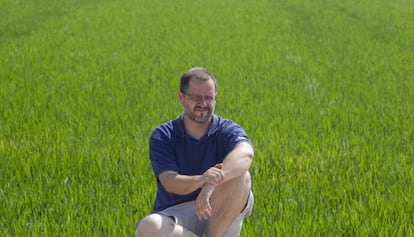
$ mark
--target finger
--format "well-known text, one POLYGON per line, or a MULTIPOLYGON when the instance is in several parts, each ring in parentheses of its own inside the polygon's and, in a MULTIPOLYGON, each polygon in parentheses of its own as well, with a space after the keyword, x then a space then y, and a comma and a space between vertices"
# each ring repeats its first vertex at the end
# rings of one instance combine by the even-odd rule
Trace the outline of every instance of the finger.
POLYGON ((201 217, 203 217, 201 218, 205 220, 209 219, 210 216, 211 218, 211 210, 208 208, 204 208, 201 213, 202 213, 201 217))
POLYGON ((220 180, 221 181, 224 177, 224 173, 221 169, 219 173, 218 171, 218 173, 220 180))
POLYGON ((196 214, 199 220, 207 220, 212 215, 211 210, 212 212, 209 202, 203 202, 199 205, 197 205, 196 210, 196 214))
POLYGON ((197 205, 195 209, 196 214, 199 220, 202 220, 203 216, 202 218, 202 210, 201 212, 202 209, 197 205))
POLYGON ((211 210, 207 209, 206 209, 204 213, 204 219, 206 220, 210 218, 212 214, 211 215, 211 210))
POLYGON ((211 211, 207 209, 200 209, 202 210, 198 210, 196 213, 199 220, 207 220, 211 215, 211 211))
POLYGON ((204 211, 202 210, 206 209, 202 206, 204 206, 203 201, 199 200, 201 201, 197 201, 196 204, 195 211, 198 218, 199 220, 200 218, 200 220, 204 218, 204 213, 203 213, 204 211))
POLYGON ((220 182, 224 179, 224 175, 223 171, 219 170, 215 170, 217 171, 213 174, 215 180, 218 184, 220 182))
POLYGON ((221 180, 219 178, 215 177, 209 177, 207 181, 206 182, 210 184, 215 186, 219 184, 221 180))

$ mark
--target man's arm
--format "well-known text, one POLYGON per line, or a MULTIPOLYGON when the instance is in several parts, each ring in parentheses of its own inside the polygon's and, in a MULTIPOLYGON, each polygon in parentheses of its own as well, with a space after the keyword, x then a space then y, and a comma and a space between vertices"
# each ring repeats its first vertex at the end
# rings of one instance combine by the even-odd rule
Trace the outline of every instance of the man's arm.
POLYGON ((163 186, 168 192, 180 195, 184 195, 192 192, 197 189, 201 187, 204 183, 201 178, 201 175, 190 176, 186 175, 181 175, 174 171, 165 171, 160 174, 158 178, 161 183, 163 186))
MULTIPOLYGON (((168 192, 180 195, 185 195, 205 186, 214 186, 239 176, 247 172, 250 167, 254 153, 252 146, 247 142, 241 142, 226 156, 222 164, 217 164, 216 166, 209 169, 201 175, 196 175, 192 176, 179 174, 174 171, 166 171, 161 173, 158 178, 162 185, 168 192)), ((209 192, 211 194, 214 189, 209 192)))
MULTIPOLYGON (((223 164, 221 168, 223 172, 224 176, 220 183, 222 183, 240 176, 246 173, 250 167, 252 160, 254 156, 254 152, 252 147, 250 143, 246 142, 241 142, 224 158, 223 164)), ((204 184, 202 189, 196 200, 195 212, 200 220, 207 220, 212 214, 212 208, 210 204, 210 199, 215 189, 216 184, 208 183, 204 184)))
POLYGON ((254 156, 254 152, 253 148, 251 144, 247 142, 241 142, 236 145, 234 149, 224 158, 222 170, 224 175, 224 179, 220 182, 224 182, 240 176, 249 170, 252 160, 254 156))
POLYGON ((158 178, 162 185, 168 192, 173 193, 179 195, 183 195, 188 194, 202 187, 204 184, 209 183, 213 185, 219 184, 223 179, 224 175, 221 169, 221 164, 219 164, 214 167, 209 168, 208 170, 201 175, 182 175, 174 171, 166 171, 161 173, 158 178))

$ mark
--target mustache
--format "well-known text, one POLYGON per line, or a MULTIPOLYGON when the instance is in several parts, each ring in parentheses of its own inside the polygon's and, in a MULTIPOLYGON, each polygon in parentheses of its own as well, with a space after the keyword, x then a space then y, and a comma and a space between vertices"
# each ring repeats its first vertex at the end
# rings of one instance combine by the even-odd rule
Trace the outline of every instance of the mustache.
POLYGON ((195 110, 199 109, 206 110, 210 110, 210 107, 208 106, 198 106, 194 107, 195 110))

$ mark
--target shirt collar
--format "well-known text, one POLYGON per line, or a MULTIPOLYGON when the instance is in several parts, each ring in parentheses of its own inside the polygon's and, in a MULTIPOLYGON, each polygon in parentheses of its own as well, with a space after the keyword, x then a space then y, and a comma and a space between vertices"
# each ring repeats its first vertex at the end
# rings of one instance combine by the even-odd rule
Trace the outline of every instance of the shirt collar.
MULTIPOLYGON (((188 137, 188 135, 186 134, 184 125, 183 120, 184 116, 182 113, 180 116, 175 119, 174 124, 175 130, 177 135, 181 137, 188 137)), ((218 128, 219 120, 219 116, 218 116, 214 114, 212 115, 212 119, 208 129, 206 133, 208 137, 209 136, 210 136, 217 132, 218 128)))

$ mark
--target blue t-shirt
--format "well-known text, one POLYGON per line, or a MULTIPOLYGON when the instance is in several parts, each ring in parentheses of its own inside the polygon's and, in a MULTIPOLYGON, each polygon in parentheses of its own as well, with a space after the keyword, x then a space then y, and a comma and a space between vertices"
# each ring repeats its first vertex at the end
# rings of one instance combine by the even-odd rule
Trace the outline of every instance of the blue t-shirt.
POLYGON ((167 192, 158 180, 158 176, 165 171, 174 171, 184 175, 201 175, 208 169, 218 163, 221 163, 229 152, 241 141, 245 141, 251 143, 243 128, 230 120, 225 119, 213 114, 212 121, 207 132, 198 140, 186 134, 183 122, 183 114, 177 118, 171 121, 162 124, 153 131, 150 138, 150 159, 154 174, 157 179, 157 191, 153 211, 159 211, 171 206, 188 201, 195 200, 200 190, 200 189, 186 195, 178 195, 167 192))

